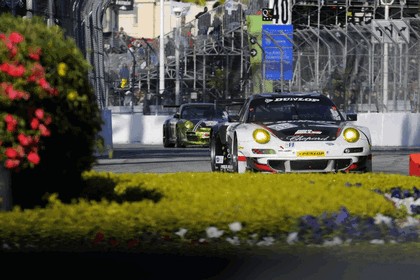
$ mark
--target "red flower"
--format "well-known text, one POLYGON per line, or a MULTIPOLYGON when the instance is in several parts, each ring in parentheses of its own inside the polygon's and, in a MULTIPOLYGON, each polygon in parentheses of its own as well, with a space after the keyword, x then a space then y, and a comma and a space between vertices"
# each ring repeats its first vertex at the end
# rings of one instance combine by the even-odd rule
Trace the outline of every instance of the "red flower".
POLYGON ((51 116, 47 116, 44 121, 45 125, 47 125, 51 124, 52 120, 51 116))
POLYGON ((33 163, 34 164, 39 164, 40 160, 40 158, 38 154, 34 152, 30 152, 27 157, 29 162, 33 163))
POLYGON ((0 65, 0 71, 4 72, 13 77, 22 77, 25 72, 25 69, 23 65, 18 65, 16 66, 12 64, 4 63, 0 65))
POLYGON ((9 169, 13 169, 18 167, 20 163, 20 160, 16 159, 6 159, 5 162, 5 167, 9 169))
POLYGON ((50 132, 47 127, 43 124, 39 124, 39 129, 41 133, 42 136, 50 136, 50 132))
POLYGON ((24 146, 28 146, 32 141, 31 142, 31 137, 29 136, 27 136, 22 133, 21 132, 18 136, 18 140, 21 145, 24 146))
POLYGON ((8 74, 11 76, 15 77, 19 77, 23 76, 23 75, 25 71, 25 67, 22 65, 18 65, 16 66, 12 65, 12 67, 10 67, 8 74))
POLYGON ((34 64, 31 70, 30 69, 31 74, 28 78, 28 81, 31 82, 35 82, 39 80, 40 78, 44 77, 45 73, 44 72, 44 68, 39 63, 35 63, 37 64, 34 64))
POLYGON ((24 41, 24 38, 20 33, 16 32, 12 32, 9 36, 9 38, 10 42, 16 44, 21 42, 24 41))
POLYGON ((5 155, 10 159, 16 159, 18 157, 18 153, 14 148, 8 147, 7 149, 6 147, 5 155))
POLYGON ((97 244, 103 241, 105 237, 105 236, 102 232, 98 232, 95 236, 94 240, 93 241, 94 244, 97 244))
POLYGON ((38 119, 36 118, 32 118, 31 123, 30 121, 30 125, 33 130, 38 129, 40 123, 38 119))
POLYGON ((38 48, 34 50, 30 49, 29 58, 30 58, 37 61, 40 59, 41 51, 41 50, 42 49, 38 48))
POLYGON ((119 243, 117 239, 115 238, 111 238, 109 239, 109 243, 112 247, 116 247, 119 243))
POLYGON ((7 123, 16 122, 16 120, 11 114, 7 114, 4 118, 4 119, 7 123))
POLYGON ((49 89, 50 87, 50 85, 44 77, 43 77, 38 80, 38 84, 45 90, 49 89))
POLYGON ((20 99, 28 100, 29 98, 29 94, 23 91, 16 90, 14 89, 12 84, 4 83, 2 83, 2 87, 3 87, 6 93, 11 100, 20 99))
POLYGON ((34 114, 35 114, 36 117, 41 120, 44 118, 44 113, 43 109, 39 108, 37 109, 36 109, 34 114))
POLYGON ((140 243, 138 239, 130 239, 127 243, 128 248, 133 248, 137 246, 138 246, 139 242, 140 243))

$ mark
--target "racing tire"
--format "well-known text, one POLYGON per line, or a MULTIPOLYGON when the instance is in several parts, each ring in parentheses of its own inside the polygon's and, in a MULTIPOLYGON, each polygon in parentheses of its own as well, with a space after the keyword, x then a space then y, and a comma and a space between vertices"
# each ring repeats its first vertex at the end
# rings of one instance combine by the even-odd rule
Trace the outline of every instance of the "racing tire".
POLYGON ((178 132, 177 131, 176 143, 176 147, 179 148, 185 148, 185 146, 180 139, 179 134, 178 136, 178 132))
POLYGON ((245 173, 247 169, 247 165, 246 161, 244 162, 238 160, 238 145, 237 138, 235 137, 233 142, 232 149, 231 158, 232 162, 232 166, 233 172, 238 173, 245 173))
POLYGON ((213 172, 217 172, 220 171, 220 165, 217 165, 216 162, 216 156, 221 155, 223 155, 222 146, 221 142, 219 137, 215 137, 217 138, 211 140, 210 145, 211 164, 211 169, 213 172))
POLYGON ((166 148, 175 146, 174 145, 174 144, 170 142, 170 141, 167 134, 165 129, 163 129, 163 146, 166 148))

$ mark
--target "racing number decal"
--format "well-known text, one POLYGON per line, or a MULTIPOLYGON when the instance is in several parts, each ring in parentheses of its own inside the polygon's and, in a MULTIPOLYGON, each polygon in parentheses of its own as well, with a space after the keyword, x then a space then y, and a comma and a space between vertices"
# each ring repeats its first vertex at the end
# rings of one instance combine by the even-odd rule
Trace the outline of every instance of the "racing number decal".
POLYGON ((274 23, 277 24, 289 24, 291 23, 290 6, 289 0, 274 0, 273 3, 273 15, 274 23), (280 23, 279 21, 280 18, 280 23))

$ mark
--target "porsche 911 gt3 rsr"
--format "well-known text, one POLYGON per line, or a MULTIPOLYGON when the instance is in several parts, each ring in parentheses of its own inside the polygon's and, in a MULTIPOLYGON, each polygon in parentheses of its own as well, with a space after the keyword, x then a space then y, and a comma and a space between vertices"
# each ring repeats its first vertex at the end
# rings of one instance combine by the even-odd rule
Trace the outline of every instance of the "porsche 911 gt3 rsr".
POLYGON ((178 146, 176 147, 197 146, 209 146, 210 133, 213 126, 221 122, 225 122, 227 119, 227 113, 220 107, 212 103, 187 103, 181 105, 177 113, 172 117, 164 121, 163 128, 163 143, 164 147, 171 147, 178 146))
POLYGON ((317 93, 268 93, 250 96, 245 102, 238 115, 226 122, 213 127, 210 144, 211 166, 213 171, 243 172, 252 171, 276 173, 297 172, 372 172, 371 136, 368 128, 355 125, 352 121, 357 120, 357 114, 344 114, 340 112, 335 104, 327 96, 317 93))

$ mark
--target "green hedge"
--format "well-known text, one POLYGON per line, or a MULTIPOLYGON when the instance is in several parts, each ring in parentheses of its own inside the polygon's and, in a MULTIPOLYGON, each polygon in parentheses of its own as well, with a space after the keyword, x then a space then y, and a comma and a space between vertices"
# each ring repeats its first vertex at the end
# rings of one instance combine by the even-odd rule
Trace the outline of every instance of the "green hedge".
POLYGON ((335 213, 344 207, 352 215, 359 217, 373 217, 379 213, 397 219, 405 216, 405 212, 397 209, 383 194, 396 187, 411 190, 414 186, 419 187, 418 178, 400 175, 374 174, 238 174, 216 173, 124 174, 90 171, 83 174, 87 186, 82 199, 65 205, 54 195, 50 197, 48 207, 22 211, 18 206, 13 211, 0 213, 0 242, 13 249, 89 250, 97 248, 123 248, 166 243, 170 244, 210 242, 206 235, 206 229, 211 226, 224 231, 223 239, 235 236, 242 240, 259 239, 270 236, 284 239, 290 232, 298 231, 299 218, 306 215, 318 216, 324 213, 335 213), (243 228, 238 232, 232 232, 228 225, 234 222, 240 222, 243 228), (182 239, 177 233, 181 228, 188 230, 182 239))

